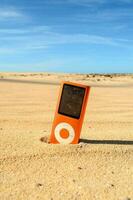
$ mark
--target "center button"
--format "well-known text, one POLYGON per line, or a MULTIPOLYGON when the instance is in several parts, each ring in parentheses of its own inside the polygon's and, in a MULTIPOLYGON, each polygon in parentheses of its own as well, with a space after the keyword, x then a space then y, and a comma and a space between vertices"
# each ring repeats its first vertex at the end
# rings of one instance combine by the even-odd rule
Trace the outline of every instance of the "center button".
POLYGON ((65 139, 69 137, 69 131, 67 129, 63 128, 62 130, 61 128, 60 135, 61 137, 65 139))

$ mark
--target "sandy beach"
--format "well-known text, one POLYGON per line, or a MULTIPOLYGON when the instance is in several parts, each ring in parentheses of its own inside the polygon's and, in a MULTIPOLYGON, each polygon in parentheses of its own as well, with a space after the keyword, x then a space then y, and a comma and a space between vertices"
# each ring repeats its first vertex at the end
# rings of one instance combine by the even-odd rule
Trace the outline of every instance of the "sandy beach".
POLYGON ((45 73, 0 73, 0 199, 3 200, 133 200, 133 74, 108 74, 103 75, 93 74, 67 74, 45 73), (91 90, 79 144, 75 145, 52 145, 48 143, 58 95, 60 84, 62 80, 66 80, 86 84, 91 86, 91 90))

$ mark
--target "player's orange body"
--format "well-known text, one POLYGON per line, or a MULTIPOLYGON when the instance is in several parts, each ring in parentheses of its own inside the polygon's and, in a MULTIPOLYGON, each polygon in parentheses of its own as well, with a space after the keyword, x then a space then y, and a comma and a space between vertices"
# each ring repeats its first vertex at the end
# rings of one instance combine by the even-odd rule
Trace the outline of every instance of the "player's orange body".
POLYGON ((90 88, 91 87, 80 84, 69 82, 63 82, 60 89, 59 96, 56 108, 55 115, 53 123, 52 130, 50 138, 50 143, 54 143, 55 144, 59 143, 64 144, 77 144, 79 140, 84 117, 88 98, 90 90, 90 88))

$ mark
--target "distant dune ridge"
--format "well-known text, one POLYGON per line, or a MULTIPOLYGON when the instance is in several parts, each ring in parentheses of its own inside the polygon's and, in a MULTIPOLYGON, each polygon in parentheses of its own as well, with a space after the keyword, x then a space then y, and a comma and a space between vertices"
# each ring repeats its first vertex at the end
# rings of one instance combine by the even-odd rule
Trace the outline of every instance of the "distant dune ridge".
POLYGON ((31 73, 0 73, 0 169, 0 199, 5 200, 21 200, 25 199, 32 200, 86 200, 90 199, 97 200, 133 200, 133 106, 133 74, 85 74, 31 73), (90 96, 88 103, 80 140, 79 144, 75 145, 53 145, 49 144, 49 138, 56 105, 60 82, 66 80, 86 84, 92 86, 90 96))
POLYGON ((43 73, 0 73, 0 80, 11 81, 17 80, 22 81, 31 81, 33 84, 35 80, 36 82, 34 83, 44 83, 42 82, 53 84, 60 84, 60 82, 65 80, 70 81, 76 81, 84 83, 89 84, 92 86, 109 86, 107 85, 116 86, 129 86, 133 84, 133 74, 121 74, 123 73, 115 74, 80 74, 60 73, 49 73, 45 72, 43 73))

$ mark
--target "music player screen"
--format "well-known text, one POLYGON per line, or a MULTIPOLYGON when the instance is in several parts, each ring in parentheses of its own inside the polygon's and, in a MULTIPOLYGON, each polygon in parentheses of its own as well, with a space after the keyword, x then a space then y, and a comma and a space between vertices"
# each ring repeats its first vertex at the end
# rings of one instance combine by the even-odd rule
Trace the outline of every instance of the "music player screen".
POLYGON ((85 93, 85 88, 80 87, 67 84, 64 84, 59 107, 58 113, 71 117, 78 119, 80 118, 80 115, 82 107, 84 97, 85 93))

